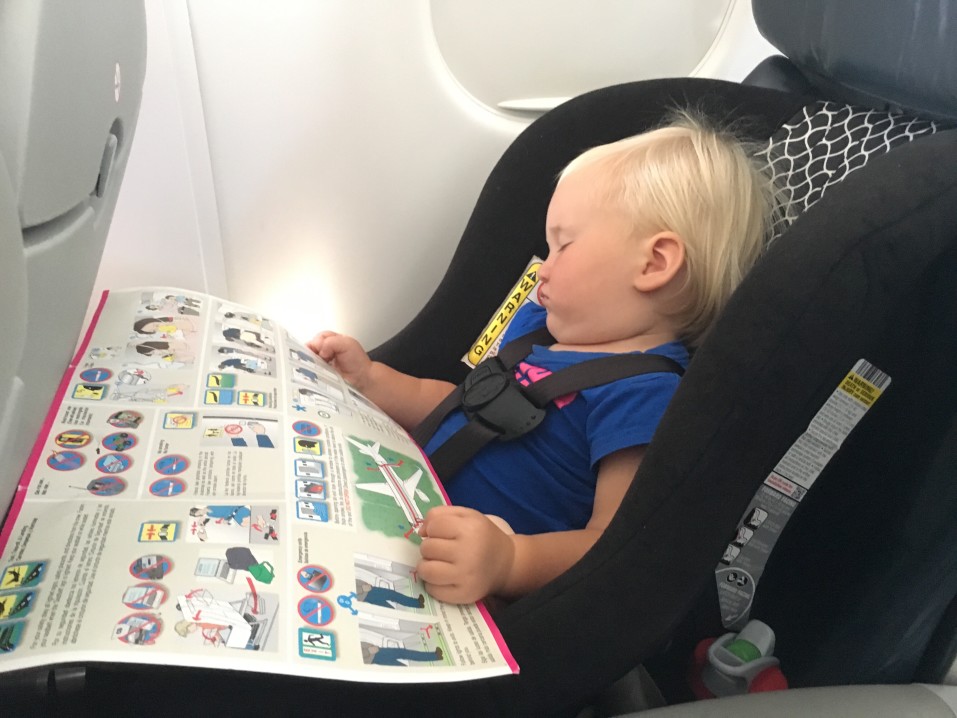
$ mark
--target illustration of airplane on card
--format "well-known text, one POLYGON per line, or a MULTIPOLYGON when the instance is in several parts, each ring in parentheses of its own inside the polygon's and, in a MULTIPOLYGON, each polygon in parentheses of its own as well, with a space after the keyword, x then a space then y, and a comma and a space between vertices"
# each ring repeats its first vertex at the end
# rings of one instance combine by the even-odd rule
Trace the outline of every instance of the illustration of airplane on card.
POLYGON ((388 462, 380 453, 380 442, 375 442, 367 444, 348 436, 348 441, 362 453, 372 459, 384 479, 383 483, 369 483, 357 484, 357 488, 392 497, 405 516, 410 525, 415 529, 423 523, 424 518, 420 508, 416 502, 416 498, 426 502, 428 498, 417 486, 422 476, 422 470, 418 469, 406 479, 401 478, 395 469, 395 465, 388 462))

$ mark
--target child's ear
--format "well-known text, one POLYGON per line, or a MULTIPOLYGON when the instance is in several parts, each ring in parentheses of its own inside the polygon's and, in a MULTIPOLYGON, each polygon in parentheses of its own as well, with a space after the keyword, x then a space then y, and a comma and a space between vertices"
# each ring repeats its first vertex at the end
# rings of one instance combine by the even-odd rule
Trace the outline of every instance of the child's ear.
POLYGON ((651 292, 665 287, 682 269, 685 263, 685 245, 680 236, 671 231, 663 231, 641 240, 640 256, 641 258, 635 278, 635 288, 643 292, 651 292))

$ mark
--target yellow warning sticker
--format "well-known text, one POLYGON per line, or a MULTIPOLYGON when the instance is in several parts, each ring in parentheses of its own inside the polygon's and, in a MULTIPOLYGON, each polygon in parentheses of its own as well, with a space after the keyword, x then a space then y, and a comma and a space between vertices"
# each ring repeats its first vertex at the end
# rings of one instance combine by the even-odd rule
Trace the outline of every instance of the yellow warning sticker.
POLYGON ((852 370, 844 379, 840 385, 841 390, 868 407, 872 406, 875 401, 881 396, 882 390, 859 374, 852 370))
POLYGON ((527 267, 521 278, 516 283, 493 317, 489 322, 464 359, 466 363, 474 368, 496 344, 511 320, 522 305, 528 299, 538 282, 538 270, 541 265, 541 260, 534 258, 527 267))

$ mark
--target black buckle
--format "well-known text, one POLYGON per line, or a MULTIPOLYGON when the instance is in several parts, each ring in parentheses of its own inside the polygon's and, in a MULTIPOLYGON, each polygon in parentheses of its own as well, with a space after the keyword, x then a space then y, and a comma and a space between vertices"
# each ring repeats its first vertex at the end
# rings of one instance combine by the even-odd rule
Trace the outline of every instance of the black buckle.
POLYGON ((477 418, 501 435, 499 439, 505 441, 516 438, 534 429, 545 417, 545 410, 532 403, 524 394, 521 386, 515 379, 511 371, 506 369, 498 357, 492 357, 482 362, 466 376, 463 386, 462 408, 469 418, 477 418))

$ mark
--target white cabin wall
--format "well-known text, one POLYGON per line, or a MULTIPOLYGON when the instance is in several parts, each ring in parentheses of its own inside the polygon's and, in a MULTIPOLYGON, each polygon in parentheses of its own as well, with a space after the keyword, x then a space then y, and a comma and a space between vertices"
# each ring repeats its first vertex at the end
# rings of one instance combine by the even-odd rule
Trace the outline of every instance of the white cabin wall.
MULTIPOLYGON (((463 74, 454 75, 440 51, 447 39, 436 39, 457 7, 482 8, 481 0, 288 0, 270 4, 248 0, 151 0, 147 5, 150 47, 144 99, 137 132, 97 287, 162 283, 221 294, 260 309, 302 337, 329 326, 355 334, 369 347, 385 339, 417 312, 443 274, 486 175, 507 145, 536 115, 501 111, 463 74)), ((523 87, 522 94, 567 95, 626 79, 682 74, 739 79, 771 50, 752 27, 748 0, 728 0, 725 11, 709 14, 693 32, 681 28, 695 18, 672 7, 659 20, 663 56, 672 60, 655 67, 615 49, 605 69, 596 70, 593 63, 576 78, 566 66, 523 87), (666 54, 679 41, 685 50, 666 54)), ((483 54, 490 76, 515 65, 514 56, 490 51, 483 54)), ((594 5, 582 0, 549 0, 547 6, 577 12, 594 5)), ((655 13, 656 3, 616 3, 623 11, 655 13)), ((542 48, 529 48, 529 64, 548 67, 542 48)), ((552 31, 540 7, 537 19, 542 36, 552 31)), ((628 36, 616 28, 617 45, 628 36)))
POLYGON ((225 246, 224 253, 231 297, 274 316, 303 338, 322 328, 336 327, 374 345, 407 321, 424 302, 448 261, 470 208, 492 164, 525 123, 481 108, 450 79, 433 41, 428 3, 424 0, 400 2, 305 1, 268 4, 229 0, 201 0, 189 4, 225 246))

